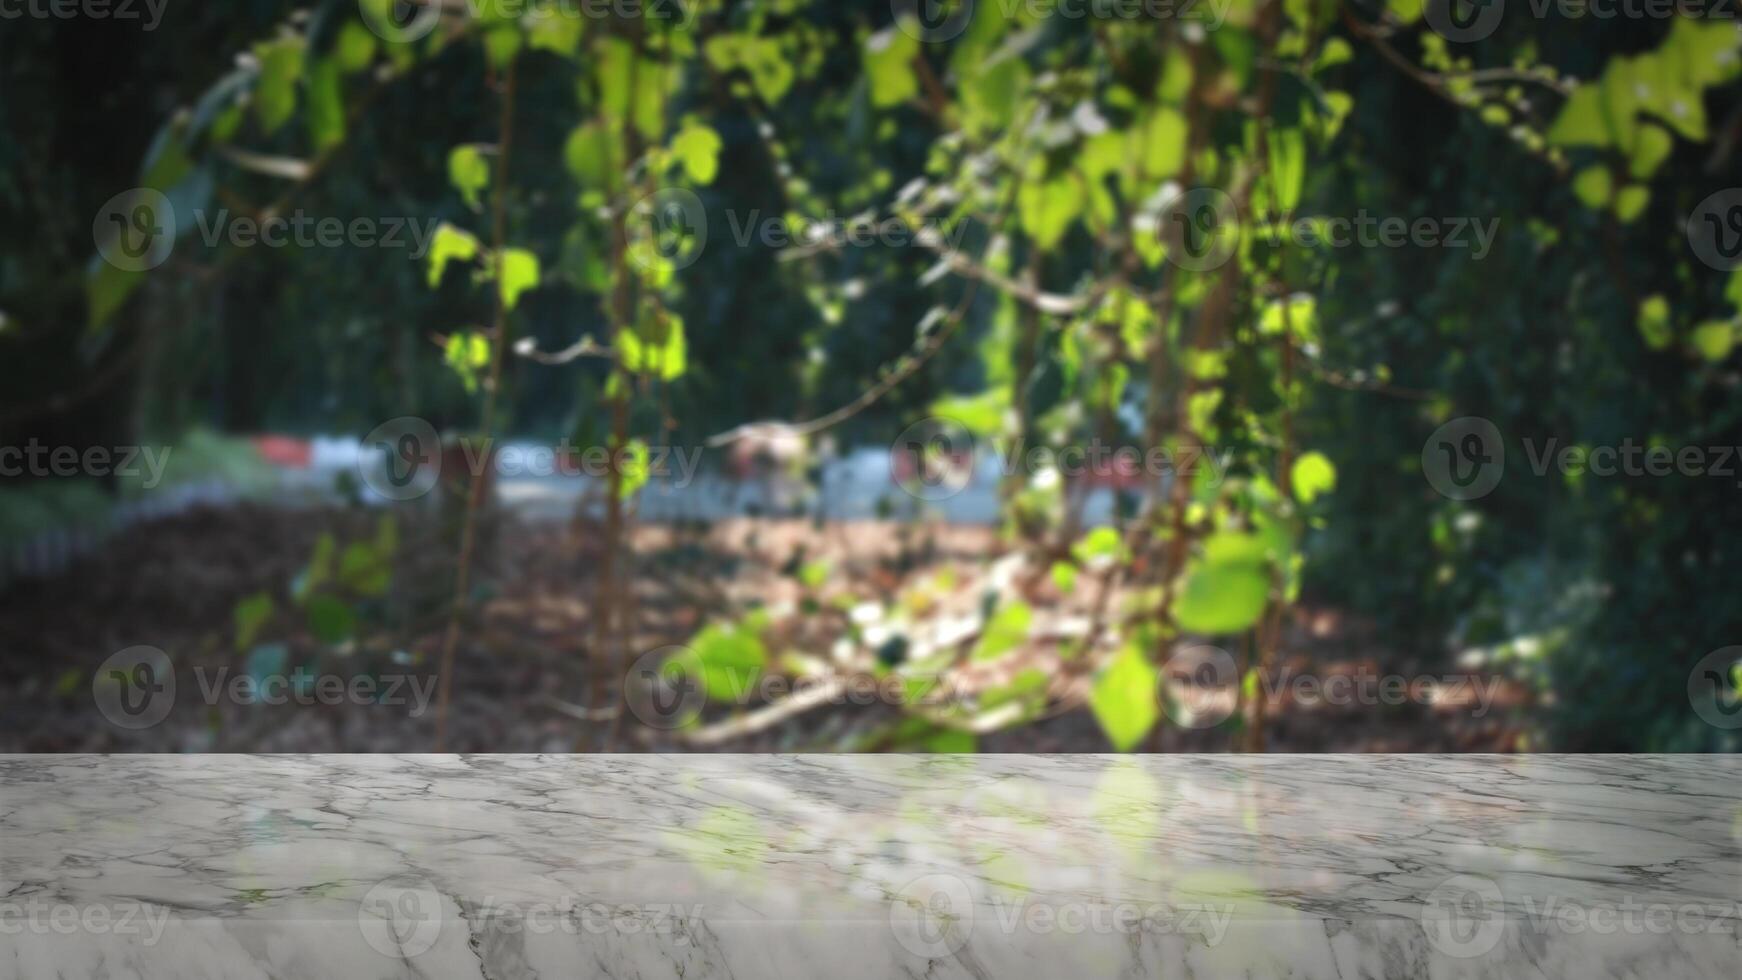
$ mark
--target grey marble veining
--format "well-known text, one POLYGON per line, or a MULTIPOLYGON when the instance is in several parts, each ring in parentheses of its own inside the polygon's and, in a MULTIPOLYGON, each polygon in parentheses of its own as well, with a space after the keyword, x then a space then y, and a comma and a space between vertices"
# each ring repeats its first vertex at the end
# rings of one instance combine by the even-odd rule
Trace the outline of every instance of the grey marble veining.
POLYGON ((735 977, 1197 977, 1548 977, 1742 977, 1742 759, 1732 757, 1108 756, 400 756, 0 757, 0 977, 735 977))

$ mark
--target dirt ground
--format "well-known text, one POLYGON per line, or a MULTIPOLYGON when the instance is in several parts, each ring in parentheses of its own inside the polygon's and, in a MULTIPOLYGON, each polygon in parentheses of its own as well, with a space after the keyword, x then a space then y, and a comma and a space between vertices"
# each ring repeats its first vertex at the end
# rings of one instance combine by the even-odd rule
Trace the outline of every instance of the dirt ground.
MULTIPOLYGON (((393 585, 386 598, 366 604, 354 640, 333 648, 289 617, 264 629, 256 642, 281 643, 290 663, 315 675, 377 680, 376 700, 262 704, 213 694, 212 680, 248 671, 247 651, 236 648, 236 610, 244 598, 265 592, 285 606, 323 531, 342 543, 374 534, 379 515, 355 510, 289 510, 246 506, 198 511, 138 527, 57 578, 13 584, 0 594, 0 752, 424 752, 437 750, 437 673, 451 590, 453 521, 436 514, 402 527, 393 585), (176 665, 175 707, 163 722, 135 732, 112 725, 96 708, 92 676, 109 655, 140 644, 162 649, 176 665)), ((595 678, 590 614, 600 557, 596 527, 498 520, 487 536, 454 669, 446 751, 848 751, 909 747, 884 737, 903 717, 887 704, 834 701, 752 733, 699 746, 615 709, 621 694, 595 678)), ((822 603, 819 621, 855 602, 904 602, 944 581, 972 581, 1001 550, 992 529, 869 522, 830 525, 745 519, 702 525, 640 527, 633 538, 635 630, 629 651, 651 651, 686 642, 705 624, 758 603, 781 610, 822 603), (821 563, 831 569, 827 585, 802 584, 796 570, 821 563)), ((1459 752, 1520 750, 1531 727, 1532 703, 1527 689, 1498 676, 1429 691, 1413 684, 1384 704, 1316 695, 1295 681, 1306 675, 1332 690, 1372 690, 1379 676, 1444 676, 1452 668, 1400 658, 1368 624, 1308 603, 1292 615, 1266 694, 1266 752, 1459 752)), ((1106 752, 1111 746, 1086 707, 1057 707, 1082 691, 1055 678, 1046 719, 978 737, 979 752, 1106 752)), ((1164 751, 1227 751, 1246 742, 1226 724, 1196 730, 1164 721, 1159 738, 1145 745, 1164 751)), ((710 707, 705 724, 727 724, 763 706, 738 712, 710 707)), ((801 649, 820 635, 803 631, 789 638, 801 649)), ((1058 663, 1042 650, 1034 662, 1045 669, 1058 663)))

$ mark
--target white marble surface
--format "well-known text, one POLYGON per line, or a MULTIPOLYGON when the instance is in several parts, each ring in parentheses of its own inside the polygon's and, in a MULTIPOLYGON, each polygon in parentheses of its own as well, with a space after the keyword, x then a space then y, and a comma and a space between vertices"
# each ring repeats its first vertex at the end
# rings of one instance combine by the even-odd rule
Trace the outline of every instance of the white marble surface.
POLYGON ((1043 977, 1640 977, 1742 977, 1742 760, 1734 757, 1109 756, 126 757, 0 757, 0 977, 735 977, 1043 977))

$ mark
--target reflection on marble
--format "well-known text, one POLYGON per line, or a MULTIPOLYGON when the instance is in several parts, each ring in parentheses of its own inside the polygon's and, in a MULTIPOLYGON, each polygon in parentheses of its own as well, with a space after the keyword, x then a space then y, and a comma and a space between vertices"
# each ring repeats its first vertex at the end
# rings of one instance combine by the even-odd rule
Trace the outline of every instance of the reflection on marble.
POLYGON ((1158 756, 476 756, 0 757, 0 977, 740 977, 1425 977, 1742 977, 1742 759, 1730 757, 1158 756))

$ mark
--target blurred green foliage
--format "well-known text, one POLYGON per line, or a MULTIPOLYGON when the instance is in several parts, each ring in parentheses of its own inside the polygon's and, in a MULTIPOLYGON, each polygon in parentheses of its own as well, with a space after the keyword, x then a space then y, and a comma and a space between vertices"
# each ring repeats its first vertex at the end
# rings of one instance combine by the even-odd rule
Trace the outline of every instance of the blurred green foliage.
MULTIPOLYGON (((1742 525, 1742 492, 1734 478, 1574 477, 1528 465, 1539 445, 1742 445, 1735 346, 1742 282, 1700 262, 1684 231, 1698 203, 1733 182, 1742 120, 1733 24, 1512 17, 1480 45, 1447 44, 1406 4, 1238 3, 1210 34, 1059 18, 1001 23, 986 4, 960 37, 935 45, 891 25, 887 8, 781 0, 698 4, 703 33, 573 30, 559 18, 481 19, 463 36, 396 46, 361 31, 354 2, 177 5, 159 32, 142 36, 123 22, 23 22, 0 37, 0 326, 1 432, 87 445, 175 435, 198 422, 230 430, 359 431, 408 413, 457 430, 475 425, 497 309, 542 351, 615 335, 617 364, 510 365, 506 427, 520 434, 605 440, 610 401, 625 397, 637 434, 694 440, 750 419, 811 417, 851 401, 939 328, 936 256, 921 248, 849 248, 807 257, 735 232, 764 217, 822 219, 919 204, 903 195, 920 178, 993 275, 1082 301, 1037 329, 1011 288, 973 293, 960 310, 964 334, 842 430, 848 442, 879 444, 913 418, 947 407, 985 437, 1019 443, 1150 436, 1121 412, 1236 451, 1230 486, 1190 485, 1161 544, 1184 541, 1160 608, 1169 628, 1235 635, 1299 594, 1379 618, 1391 643, 1431 658, 1469 651, 1538 682, 1554 699, 1549 745, 1571 749, 1736 747, 1687 710, 1691 664, 1742 635, 1742 608, 1726 598, 1742 556, 1724 532, 1742 525), (1227 328, 1214 344, 1187 344, 1185 326, 1214 320, 1217 277, 1178 273, 1170 319, 1139 292, 1173 246, 1128 217, 1157 220, 1156 190, 1187 173, 1206 186, 1245 187, 1258 214, 1407 215, 1494 223, 1491 249, 1241 247, 1227 328), (441 228, 432 257, 379 248, 212 249, 189 237, 159 273, 131 277, 93 262, 89 216, 118 191, 146 184, 205 210, 263 205, 284 191, 283 177, 239 164, 233 148, 318 168, 292 206, 317 216, 408 218, 441 228), (1471 502, 1448 500, 1421 477, 1428 434, 1460 415, 1489 418, 1504 436, 1508 471, 1496 492, 1471 502), (684 186, 704 204, 715 246, 671 269, 657 240, 623 242, 638 271, 602 260, 625 225, 609 219, 654 185, 684 186), (509 64, 516 77, 504 242, 491 234, 498 94, 509 64), (1145 389, 1151 351, 1161 351, 1167 395, 1145 389), (625 282, 646 303, 612 311, 625 282)), ((1090 704, 1116 746, 1130 748, 1157 722, 1148 649, 1126 647, 1098 673, 1090 704)), ((742 625, 703 632, 726 680, 759 669, 767 654, 742 625)), ((1011 523, 1026 533, 1057 523, 1062 491, 1037 483, 1010 494, 1011 523)), ((996 658, 1029 629, 1026 605, 990 611, 977 657, 996 658)), ((1073 590, 1098 555, 1134 558, 1104 540, 1052 568, 1073 590)), ((350 632, 330 609, 310 620, 317 635, 350 632)))

